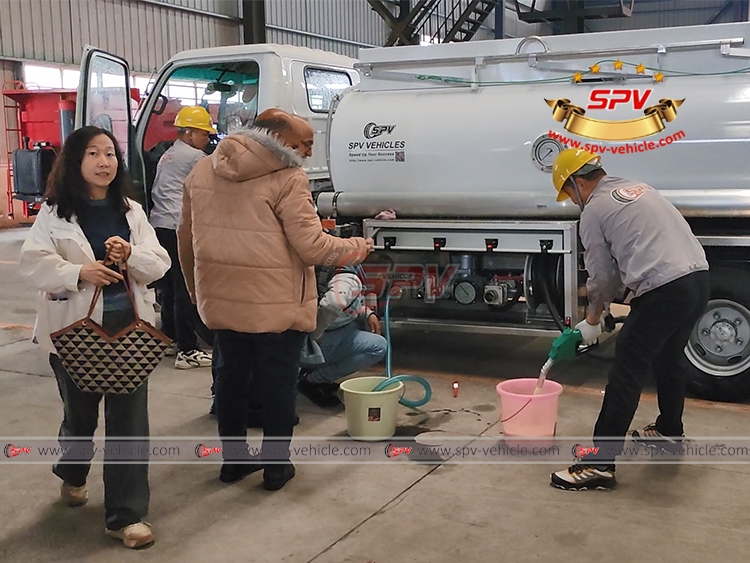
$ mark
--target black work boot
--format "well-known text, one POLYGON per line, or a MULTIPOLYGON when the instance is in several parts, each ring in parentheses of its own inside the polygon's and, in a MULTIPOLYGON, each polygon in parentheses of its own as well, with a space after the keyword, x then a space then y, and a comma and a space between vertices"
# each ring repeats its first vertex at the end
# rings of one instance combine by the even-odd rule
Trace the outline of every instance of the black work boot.
POLYGON ((273 491, 281 489, 285 484, 295 476, 296 472, 294 465, 290 462, 285 463, 275 464, 267 464, 264 471, 264 478, 263 485, 264 489, 273 491))
POLYGON ((307 376, 303 376, 297 381, 297 388, 299 392, 317 406, 325 408, 335 407, 342 404, 337 393, 338 387, 336 384, 324 383, 317 383, 311 382, 307 376))

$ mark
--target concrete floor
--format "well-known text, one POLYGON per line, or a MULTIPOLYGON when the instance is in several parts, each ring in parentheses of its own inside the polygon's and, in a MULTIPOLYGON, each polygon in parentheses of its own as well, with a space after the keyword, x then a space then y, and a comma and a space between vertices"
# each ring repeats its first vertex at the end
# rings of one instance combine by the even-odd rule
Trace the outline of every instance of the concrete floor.
MULTIPOLYGON (((750 465, 619 465, 617 491, 568 493, 549 487, 549 473, 566 465, 444 464, 395 463, 378 465, 299 465, 297 477, 278 493, 263 491, 259 473, 231 486, 218 482, 218 464, 151 465, 151 514, 157 543, 147 551, 133 552, 103 535, 101 465, 94 465, 89 481, 90 503, 74 510, 58 502, 59 482, 47 465, 5 465, 0 472, 0 562, 197 562, 220 561, 350 563, 545 561, 658 561, 662 563, 711 560, 725 562, 746 561, 750 541, 748 480, 750 465)), ((499 436, 496 385, 499 379, 535 376, 548 350, 549 340, 448 335, 398 334, 393 342, 396 373, 418 373, 430 379, 435 396, 420 415, 400 409, 398 434, 413 435, 425 429, 458 435, 499 436), (459 398, 452 398, 451 381, 461 381, 459 398)), ((62 416, 60 400, 45 357, 29 340, 34 317, 33 292, 17 273, 17 257, 26 229, 0 231, 0 436, 55 436, 62 416)), ((152 377, 149 402, 152 436, 216 436, 215 422, 208 416, 210 370, 176 372, 166 360, 152 377)), ((608 365, 603 359, 584 358, 554 368, 551 377, 566 386, 560 401, 558 435, 588 436, 599 408, 608 365)), ((747 435, 750 405, 722 405, 689 399, 685 415, 687 433, 704 436, 747 435)), ((298 436, 340 435, 347 428, 343 412, 318 409, 300 397, 298 436)), ((651 423, 658 409, 651 389, 643 397, 633 426, 651 423)), ((603 344, 599 354, 611 357, 613 348, 611 339, 603 344)))

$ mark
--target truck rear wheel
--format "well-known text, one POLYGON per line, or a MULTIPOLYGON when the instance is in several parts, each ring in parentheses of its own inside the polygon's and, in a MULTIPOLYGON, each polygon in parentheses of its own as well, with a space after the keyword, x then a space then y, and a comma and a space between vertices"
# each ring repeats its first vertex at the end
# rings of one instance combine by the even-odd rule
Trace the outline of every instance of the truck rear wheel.
POLYGON ((750 396, 750 273, 740 269, 721 268, 711 271, 711 291, 707 309, 694 327, 685 349, 683 363, 688 375, 688 389, 697 396, 704 399, 735 402, 743 400, 750 396))

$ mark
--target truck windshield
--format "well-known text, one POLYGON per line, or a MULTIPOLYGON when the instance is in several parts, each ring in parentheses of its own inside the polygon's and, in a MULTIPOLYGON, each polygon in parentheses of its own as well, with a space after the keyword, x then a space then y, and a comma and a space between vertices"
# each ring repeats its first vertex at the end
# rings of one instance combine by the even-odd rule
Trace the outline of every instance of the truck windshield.
POLYGON ((150 204, 150 193, 159 160, 177 138, 178 131, 174 124, 176 115, 183 107, 200 105, 207 109, 218 132, 211 140, 206 150, 211 153, 219 139, 235 128, 252 124, 257 114, 258 100, 259 65, 254 61, 230 62, 183 66, 175 68, 161 87, 148 95, 157 97, 147 121, 142 150, 145 178, 145 195, 150 204))
POLYGON ((163 153, 165 144, 171 145, 177 137, 177 130, 173 124, 176 115, 182 107, 199 105, 206 108, 211 116, 220 137, 235 128, 252 124, 257 113, 258 97, 259 65, 254 61, 242 61, 177 67, 171 74, 161 89, 150 94, 158 97, 148 121, 144 138, 144 152, 158 151, 163 153))

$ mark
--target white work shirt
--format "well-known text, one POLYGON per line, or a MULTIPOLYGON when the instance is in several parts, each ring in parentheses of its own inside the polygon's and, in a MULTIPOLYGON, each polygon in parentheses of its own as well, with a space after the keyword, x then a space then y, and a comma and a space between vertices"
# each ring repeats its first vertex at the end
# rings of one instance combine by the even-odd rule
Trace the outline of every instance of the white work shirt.
POLYGON ((689 225, 677 209, 656 190, 645 184, 615 177, 605 176, 596 187, 585 206, 580 219, 580 237, 585 250, 584 261, 588 274, 587 291, 592 310, 599 303, 610 303, 624 292, 625 286, 637 297, 695 271, 709 270, 703 247, 693 234, 689 225))
POLYGON ((153 207, 150 214, 150 223, 156 228, 162 228, 176 230, 180 223, 183 197, 183 184, 197 162, 206 156, 204 152, 189 145, 178 139, 162 156, 158 163, 152 191, 153 207))

